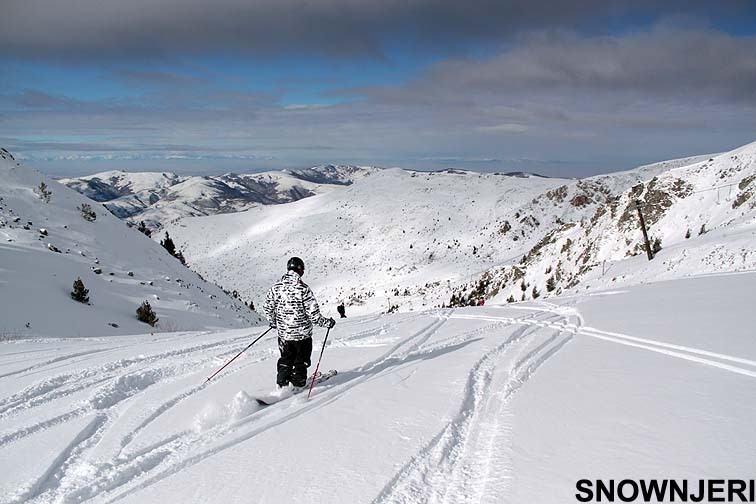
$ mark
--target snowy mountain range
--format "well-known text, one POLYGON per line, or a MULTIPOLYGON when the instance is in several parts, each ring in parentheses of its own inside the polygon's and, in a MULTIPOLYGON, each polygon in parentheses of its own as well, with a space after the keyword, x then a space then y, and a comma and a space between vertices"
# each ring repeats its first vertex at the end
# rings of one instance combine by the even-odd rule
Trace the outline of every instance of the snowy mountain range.
POLYGON ((171 173, 110 171, 77 178, 63 178, 58 181, 94 200, 101 203, 115 215, 132 223, 144 222, 149 229, 156 229, 163 223, 186 217, 238 212, 259 205, 286 203, 329 191, 339 186, 348 185, 375 172, 377 168, 349 166, 323 165, 306 169, 275 171, 252 174, 236 174, 230 173, 218 176, 181 176, 171 173))
POLYGON ((281 274, 287 256, 300 254, 308 265, 306 278, 331 309, 339 302, 346 302, 348 314, 436 307, 484 298, 498 302, 514 301, 571 292, 581 289, 642 283, 652 279, 756 268, 756 199, 756 143, 730 152, 663 162, 623 172, 577 180, 532 177, 524 178, 453 170, 430 173, 385 169, 342 188, 292 203, 253 208, 246 212, 180 220, 166 226, 193 269, 223 286, 260 303, 267 287, 281 274), (652 262, 647 260, 636 204, 640 204, 652 245, 661 248, 652 262))
POLYGON ((105 207, 17 163, 7 150, 0 153, 0 503, 331 502, 336 504, 434 502, 573 502, 578 481, 631 488, 648 481, 685 484, 685 500, 698 493, 698 482, 714 484, 713 499, 722 499, 725 478, 747 478, 753 466, 756 380, 756 341, 753 337, 753 286, 756 278, 756 143, 728 153, 662 163, 578 181, 454 171, 432 174, 383 169, 351 184, 289 203, 256 206, 239 213, 185 218, 166 225, 194 269, 255 301, 282 271, 288 255, 301 255, 307 263, 305 277, 329 316, 337 300, 347 300, 347 315, 330 331, 315 329, 313 358, 322 357, 321 369, 338 369, 338 374, 306 394, 274 389, 278 354, 277 337, 253 311, 186 268, 158 244, 110 214, 105 207), (643 213, 651 240, 662 245, 651 262, 642 249, 637 206, 643 213), (135 307, 148 299, 161 319, 154 328, 136 320, 135 307), (89 305, 71 299, 72 280, 79 277, 89 290, 89 305), (485 296, 484 307, 431 308, 439 304, 485 296), (254 398, 279 393, 282 401, 262 408, 254 398), (212 381, 207 378, 234 358, 212 381))
POLYGON ((128 334, 196 329, 243 327, 259 322, 259 316, 242 302, 229 296, 216 286, 207 282, 181 264, 162 247, 114 216, 101 205, 15 161, 10 153, 4 150, 0 154, 0 272, 2 315, 0 319, 0 336, 5 340, 38 336, 84 336, 128 334), (153 328, 137 319, 136 310, 144 301, 148 302, 159 319, 153 328), (88 302, 76 302, 70 295, 76 278, 81 279, 88 292, 88 302))

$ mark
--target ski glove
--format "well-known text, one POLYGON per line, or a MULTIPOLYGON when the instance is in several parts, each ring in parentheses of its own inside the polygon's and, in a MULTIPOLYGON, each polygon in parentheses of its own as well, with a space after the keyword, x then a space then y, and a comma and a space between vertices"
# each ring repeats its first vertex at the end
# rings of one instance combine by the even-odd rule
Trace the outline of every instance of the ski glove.
POLYGON ((329 329, 333 328, 336 324, 335 320, 333 318, 329 318, 328 320, 328 324, 326 327, 329 329))

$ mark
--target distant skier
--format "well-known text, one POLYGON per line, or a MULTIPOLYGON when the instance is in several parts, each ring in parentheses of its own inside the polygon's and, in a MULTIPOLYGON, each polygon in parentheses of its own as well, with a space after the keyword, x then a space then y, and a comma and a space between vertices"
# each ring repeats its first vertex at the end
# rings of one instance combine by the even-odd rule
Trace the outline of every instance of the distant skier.
POLYGON ((346 318, 345 311, 345 307, 343 302, 337 306, 337 310, 340 316, 340 318, 346 318))
POLYGON ((305 387, 307 378, 307 370, 311 362, 313 324, 330 328, 335 325, 335 319, 321 316, 319 306, 310 288, 301 279, 305 269, 304 262, 299 257, 291 257, 287 263, 287 273, 271 287, 267 294, 263 308, 272 328, 277 328, 280 356, 277 366, 277 385, 284 388, 290 383, 295 387, 305 387))

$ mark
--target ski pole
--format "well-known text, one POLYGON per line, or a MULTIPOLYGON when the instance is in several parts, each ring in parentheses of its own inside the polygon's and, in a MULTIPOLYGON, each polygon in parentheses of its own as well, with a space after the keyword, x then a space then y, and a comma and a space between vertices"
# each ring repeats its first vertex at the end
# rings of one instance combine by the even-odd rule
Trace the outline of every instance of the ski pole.
POLYGON ((319 367, 326 344, 330 330, 330 326, 327 330, 326 336, 323 343, 318 361, 315 372, 312 377, 311 384, 308 393, 307 399, 309 400, 314 383, 318 373, 319 367))
POLYGON ((266 331, 259 336, 251 343, 247 347, 240 351, 237 355, 227 362, 219 369, 212 375, 207 379, 205 383, 209 382, 213 378, 232 362, 259 340, 266 334, 274 327, 269 327, 266 331))

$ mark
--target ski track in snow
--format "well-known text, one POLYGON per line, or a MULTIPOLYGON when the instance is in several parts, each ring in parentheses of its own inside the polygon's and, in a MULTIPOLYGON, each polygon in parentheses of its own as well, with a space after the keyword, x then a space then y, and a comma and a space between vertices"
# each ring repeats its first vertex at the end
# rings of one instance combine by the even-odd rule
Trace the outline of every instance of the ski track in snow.
MULTIPOLYGON (((119 420, 115 407, 146 392, 150 387, 185 378, 200 369, 209 369, 226 361, 250 335, 236 336, 199 344, 193 339, 176 349, 102 363, 97 359, 116 349, 96 349, 62 356, 1 377, 7 380, 25 376, 64 362, 82 364, 75 359, 95 359, 91 367, 50 376, 0 400, 0 420, 84 393, 88 399, 74 402, 54 416, 0 434, 0 447, 7 446, 27 437, 78 418, 92 417, 43 473, 1 502, 79 502, 89 500, 116 502, 227 449, 290 420, 329 405, 362 384, 382 376, 386 371, 439 355, 485 337, 504 335, 504 340, 486 350, 470 369, 458 411, 428 443, 398 470, 373 500, 374 504, 421 502, 451 504, 458 502, 493 502, 506 494, 511 469, 510 428, 507 406, 510 399, 553 356, 574 337, 590 337, 718 368, 727 371, 756 378, 756 361, 729 355, 587 327, 575 308, 541 302, 528 306, 500 308, 522 310, 522 316, 509 317, 492 314, 457 313, 451 309, 431 311, 394 320, 349 335, 333 342, 335 346, 389 346, 376 358, 352 370, 346 370, 317 390, 311 400, 287 409, 273 407, 260 410, 253 409, 209 429, 174 432, 135 450, 130 446, 141 432, 177 405, 208 386, 207 382, 178 391, 150 408, 146 417, 117 440, 121 448, 111 460, 90 460, 89 453, 119 420), (434 339, 447 321, 457 319, 487 323, 467 332, 456 332, 434 339), (408 336, 401 336, 401 325, 426 318, 430 320, 408 336)), ((275 356, 274 337, 266 339, 229 373, 240 373, 253 364, 275 356)))
MULTIPOLYGON (((533 374, 544 363, 574 337, 571 331, 558 330, 546 337, 535 324, 527 323, 519 326, 501 343, 484 354, 471 369, 459 411, 435 437, 399 471, 374 500, 374 504, 397 503, 435 503, 484 502, 487 496, 492 496, 491 503, 499 500, 506 481, 502 476, 508 474, 507 452, 509 428, 506 424, 505 408, 509 399, 533 374)), ((499 324, 518 324, 516 319, 500 319, 499 324)))
POLYGON ((106 415, 97 415, 80 431, 68 445, 54 460, 49 468, 44 472, 40 478, 29 486, 29 488, 8 502, 15 503, 27 502, 39 496, 44 492, 57 487, 57 480, 61 477, 70 461, 72 460, 89 446, 96 442, 102 434, 104 426, 107 420, 106 415))
MULTIPOLYGON (((240 341, 249 337, 245 335, 208 343, 190 345, 145 356, 108 362, 76 372, 65 373, 42 380, 0 401, 0 418, 10 418, 22 411, 28 411, 80 392, 91 391, 87 400, 74 403, 69 411, 14 430, 0 433, 0 447, 6 446, 34 434, 91 414, 93 418, 86 426, 53 461, 41 477, 1 500, 10 503, 33 501, 44 502, 71 502, 72 495, 83 497, 82 493, 63 488, 68 472, 88 466, 82 462, 88 449, 95 446, 107 431, 117 420, 117 415, 110 415, 109 410, 131 397, 143 392, 152 385, 168 383, 174 378, 180 378, 200 367, 212 367, 215 363, 224 361, 236 352, 240 341), (190 359, 179 364, 171 363, 170 358, 189 354, 190 359), (220 349, 222 353, 209 355, 205 352, 220 349)), ((204 383, 168 401, 159 407, 132 432, 123 439, 121 443, 124 448, 141 429, 183 399, 204 388, 204 383)), ((253 358, 231 371, 238 372, 252 364, 270 356, 270 351, 249 352, 253 358)), ((74 357, 69 355, 64 358, 50 360, 31 368, 36 369, 74 357)), ((150 462, 137 455, 139 469, 144 471, 150 462)), ((74 356, 98 355, 104 352, 80 352, 74 356)))
POLYGON ((31 371, 47 367, 52 364, 64 362, 78 357, 89 356, 118 350, 125 347, 121 346, 119 347, 93 350, 66 355, 58 357, 18 370, 3 374, 0 374, 0 378, 23 374, 30 374, 31 371))
MULTIPOLYGON (((150 355, 118 360, 87 368, 77 372, 70 372, 46 378, 23 390, 4 399, 0 400, 0 419, 12 413, 17 409, 26 409, 48 403, 56 399, 69 396, 73 393, 86 389, 103 382, 122 376, 125 369, 155 362, 159 363, 169 357, 210 349, 220 346, 230 346, 238 343, 238 337, 228 340, 206 344, 196 345, 185 348, 150 355)), ((85 352, 91 356, 95 352, 85 352)), ((59 362, 58 358, 49 362, 59 362)), ((224 358, 225 354, 220 356, 219 360, 224 358)), ((228 354, 234 351, 228 349, 228 354)), ((122 349, 127 347, 117 347, 122 349)), ((108 349, 114 351, 117 349, 108 349)))
POLYGON ((509 430, 507 423, 506 405, 511 396, 528 381, 538 368, 577 335, 596 338, 685 360, 756 378, 756 361, 681 345, 672 344, 584 326, 583 318, 575 309, 541 301, 537 306, 515 307, 538 315, 515 318, 472 314, 452 314, 449 318, 488 321, 519 326, 506 341, 484 355, 471 370, 459 413, 424 448, 402 467, 374 500, 372 504, 405 503, 429 503, 500 502, 507 489, 507 437, 509 430), (542 329, 554 329, 548 338, 542 329), (513 352, 517 357, 507 359, 513 352), (732 363, 748 366, 738 367, 732 363))
MULTIPOLYGON (((47 405, 56 400, 93 389, 88 402, 76 404, 66 413, 0 435, 0 446, 7 445, 49 428, 94 413, 98 422, 89 424, 71 443, 53 462, 42 477, 10 497, 7 502, 77 502, 103 496, 149 473, 159 473, 135 488, 142 488, 239 442, 237 438, 191 457, 188 453, 228 437, 251 422, 260 423, 276 411, 263 412, 199 434, 192 431, 180 432, 130 454, 127 448, 140 432, 168 410, 205 387, 205 383, 181 392, 158 406, 132 431, 122 437, 120 452, 113 461, 92 463, 86 460, 86 449, 95 446, 116 420, 108 412, 123 401, 143 392, 152 385, 166 383, 173 378, 180 378, 198 367, 212 367, 212 363, 223 363, 238 350, 239 341, 249 337, 245 335, 217 342, 195 345, 133 359, 125 359, 51 377, 32 385, 0 402, 0 416, 11 417, 20 411, 47 405), (187 356, 191 359, 179 365, 171 363, 170 357, 187 356), (209 356, 204 352, 223 346, 223 353, 209 356)), ((341 395, 387 367, 403 362, 396 354, 406 355, 417 351, 446 321, 441 315, 408 338, 403 338, 382 356, 358 369, 348 381, 335 387, 334 394, 341 395)), ((245 361, 227 372, 236 374, 251 365, 274 355, 270 348, 249 353, 245 361)), ((244 437, 250 437, 320 405, 314 401, 285 418, 262 426, 244 437)), ((392 324, 352 335, 349 339, 356 340, 377 336, 393 328, 392 324)), ((417 319, 420 315, 406 318, 401 322, 417 319)), ((324 394, 320 402, 329 398, 324 394)))
MULTIPOLYGON (((672 357, 713 367, 730 372, 756 378, 756 361, 726 354, 713 352, 693 347, 663 342, 610 331, 606 331, 583 325, 583 320, 579 313, 572 309, 549 303, 542 302, 546 309, 533 308, 546 313, 554 313, 558 314, 573 313, 577 319, 577 324, 557 322, 550 322, 546 323, 531 319, 516 319, 492 316, 462 315, 453 315, 452 318, 458 318, 513 322, 551 328, 571 331, 577 334, 658 353, 672 357), (747 367, 736 366, 731 363, 746 365, 747 367)), ((524 307, 516 309, 528 309, 524 307)))
MULTIPOLYGON (((382 371, 406 362, 408 356, 415 358, 424 353, 418 351, 438 330, 447 321, 446 312, 438 312, 435 319, 418 331, 394 345, 384 354, 354 371, 341 373, 329 381, 330 385, 322 386, 307 403, 278 419, 279 410, 273 407, 260 410, 251 415, 213 429, 204 433, 184 432, 174 438, 153 447, 151 451, 166 450, 171 453, 163 465, 162 470, 108 501, 115 502, 135 492, 148 487, 179 471, 196 464, 209 457, 249 439, 311 410, 322 407, 334 401, 355 387, 373 378, 382 371), (208 449, 192 455, 186 454, 199 445, 211 445, 208 449), (252 423, 254 428, 245 432, 242 430, 252 423), (212 441, 223 441, 213 446, 212 441), (242 431, 237 435, 233 435, 238 431, 242 431)), ((434 347, 423 355, 444 349, 434 347)), ((100 488, 108 482, 101 482, 95 486, 100 488)), ((109 482, 115 478, 109 477, 109 482)))

